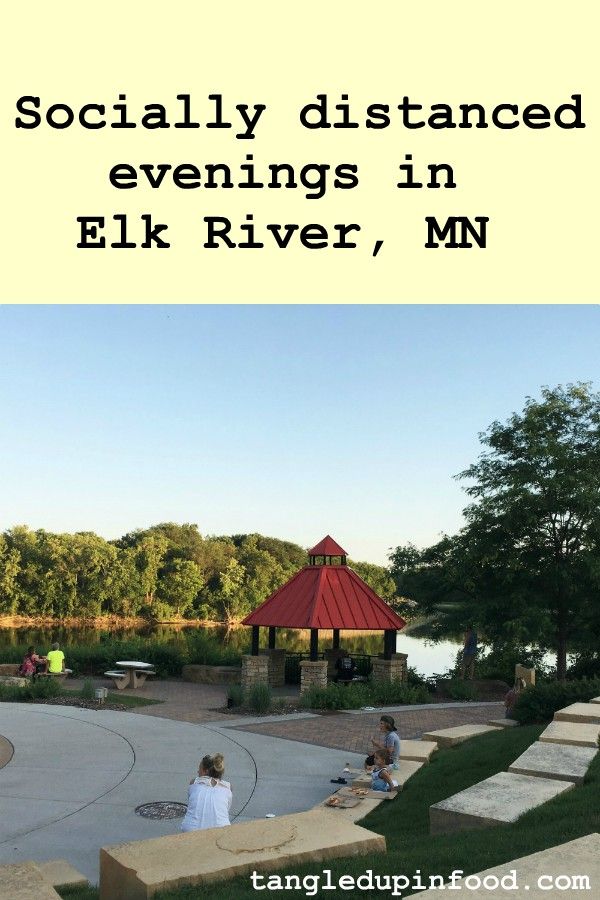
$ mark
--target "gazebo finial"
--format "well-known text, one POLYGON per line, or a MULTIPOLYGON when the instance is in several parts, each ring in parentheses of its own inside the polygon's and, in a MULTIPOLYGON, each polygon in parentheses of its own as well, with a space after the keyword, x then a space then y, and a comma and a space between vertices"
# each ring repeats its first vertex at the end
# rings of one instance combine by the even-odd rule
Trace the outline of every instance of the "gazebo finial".
POLYGON ((317 545, 308 551, 309 555, 309 563, 311 566, 320 565, 332 565, 332 558, 340 557, 340 565, 347 566, 347 553, 330 535, 326 535, 317 545), (323 563, 317 563, 317 558, 323 558, 323 563))

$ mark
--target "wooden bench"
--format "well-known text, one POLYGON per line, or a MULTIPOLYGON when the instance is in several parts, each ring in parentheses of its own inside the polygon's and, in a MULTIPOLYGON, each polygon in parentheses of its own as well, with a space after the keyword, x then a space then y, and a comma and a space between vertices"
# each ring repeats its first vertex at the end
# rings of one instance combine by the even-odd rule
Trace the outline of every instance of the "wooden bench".
POLYGON ((119 691, 126 687, 129 682, 129 673, 124 671, 108 671, 104 673, 105 677, 112 679, 114 684, 119 691))

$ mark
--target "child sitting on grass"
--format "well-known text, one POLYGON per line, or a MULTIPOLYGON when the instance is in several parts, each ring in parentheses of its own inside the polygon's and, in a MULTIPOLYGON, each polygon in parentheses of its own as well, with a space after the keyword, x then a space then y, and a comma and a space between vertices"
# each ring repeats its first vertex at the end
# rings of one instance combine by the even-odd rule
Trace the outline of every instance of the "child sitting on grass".
POLYGON ((389 750, 383 748, 375 751, 374 756, 374 768, 371 774, 372 780, 371 789, 377 791, 388 792, 394 790, 398 787, 398 782, 392 777, 391 762, 391 755, 389 750))

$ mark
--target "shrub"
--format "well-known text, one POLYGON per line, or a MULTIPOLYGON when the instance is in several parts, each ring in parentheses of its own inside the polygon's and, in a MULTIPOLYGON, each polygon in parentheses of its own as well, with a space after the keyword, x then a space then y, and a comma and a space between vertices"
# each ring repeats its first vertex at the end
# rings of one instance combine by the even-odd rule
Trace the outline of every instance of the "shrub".
POLYGON ((422 686, 429 690, 435 690, 435 685, 432 687, 429 679, 422 675, 413 667, 409 666, 407 669, 407 682, 409 685, 417 687, 422 686))
POLYGON ((423 685, 414 686, 404 682, 374 682, 346 685, 330 684, 325 688, 312 687, 301 696, 301 705, 307 708, 320 709, 354 709, 373 705, 382 706, 396 704, 410 704, 427 703, 430 699, 427 688, 423 685))
POLYGON ((262 713, 266 712, 271 708, 272 702, 272 695, 270 687, 266 684, 262 683, 258 683, 251 687, 247 696, 246 701, 249 708, 258 713, 262 713))
POLYGON ((63 693, 62 687, 58 679, 49 677, 40 679, 32 680, 26 685, 22 687, 15 685, 0 684, 0 701, 7 702, 35 702, 41 700, 57 697, 63 693))
POLYGON ((227 697, 230 706, 235 707, 242 706, 244 701, 244 693, 241 685, 233 684, 228 688, 227 697))
POLYGON ((95 696, 95 692, 94 685, 91 679, 87 678, 84 681, 80 694, 83 699, 92 700, 95 696))
MULTIPOLYGON (((512 685, 514 681, 515 665, 519 663, 528 668, 534 668, 540 677, 546 674, 546 669, 544 662, 545 650, 512 644, 497 644, 492 646, 486 656, 479 655, 475 667, 476 677, 480 679, 500 680, 512 685)), ((457 670, 454 674, 460 674, 460 659, 457 670)))
POLYGON ((600 653, 587 653, 585 654, 580 654, 575 661, 569 668, 567 678, 600 678, 600 653))
POLYGON ((407 682, 379 682, 373 681, 368 685, 370 697, 372 704, 380 705, 407 704, 411 705, 415 704, 428 703, 430 699, 429 693, 425 685, 412 685, 407 682))
POLYGON ((511 716, 521 724, 526 724, 551 720, 555 712, 572 703, 589 701, 600 694, 600 678, 561 682, 547 682, 528 688, 520 694, 511 716))
POLYGON ((469 681, 461 679, 453 678, 444 683, 443 686, 452 700, 459 701, 472 701, 477 699, 477 690, 475 685, 469 681))

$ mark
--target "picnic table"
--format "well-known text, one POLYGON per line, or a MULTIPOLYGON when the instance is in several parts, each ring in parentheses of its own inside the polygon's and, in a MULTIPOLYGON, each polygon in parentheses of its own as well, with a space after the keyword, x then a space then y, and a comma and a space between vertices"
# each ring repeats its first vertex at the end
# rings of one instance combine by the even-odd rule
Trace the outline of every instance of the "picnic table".
POLYGON ((112 679, 117 689, 121 690, 128 687, 135 689, 143 685, 147 677, 156 674, 152 664, 139 661, 125 660, 127 661, 117 661, 116 666, 120 668, 103 673, 107 676, 112 679))

